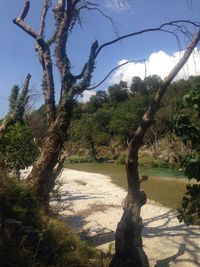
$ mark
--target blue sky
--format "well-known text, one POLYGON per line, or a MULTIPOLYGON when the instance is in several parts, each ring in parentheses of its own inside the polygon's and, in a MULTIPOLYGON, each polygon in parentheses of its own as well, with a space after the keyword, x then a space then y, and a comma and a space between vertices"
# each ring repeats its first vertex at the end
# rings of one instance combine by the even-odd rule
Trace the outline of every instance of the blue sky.
MULTIPOLYGON (((0 47, 0 118, 6 115, 10 90, 14 84, 22 85, 24 78, 28 72, 32 74, 31 86, 38 91, 42 91, 40 87, 42 74, 40 65, 34 50, 34 40, 11 22, 20 12, 23 6, 24 0, 0 0, 0 37, 1 35, 0 47)), ((198 0, 193 0, 193 6, 189 4, 192 1, 182 0, 135 0, 125 1, 119 6, 117 0, 101 0, 95 2, 101 5, 102 10, 113 19, 118 29, 118 34, 121 35, 143 29, 157 26, 167 21, 182 19, 187 19, 196 21, 200 21, 200 5, 198 0)), ((149 33, 144 35, 125 40, 104 49, 98 57, 96 68, 93 78, 93 84, 98 83, 113 68, 122 60, 136 60, 145 59, 149 60, 149 68, 156 72, 157 68, 151 64, 151 59, 158 61, 158 69, 160 70, 163 60, 169 63, 168 58, 177 56, 178 47, 175 39, 166 34, 160 33, 149 33)), ((70 38, 68 49, 74 73, 78 73, 86 60, 89 52, 90 45, 95 39, 99 41, 99 44, 112 40, 116 37, 111 23, 99 14, 95 12, 89 12, 84 11, 82 15, 82 30, 78 25, 74 30, 70 38)), ((132 66, 123 69, 117 72, 104 83, 99 89, 103 89, 122 78, 130 80, 131 76, 140 75, 132 66)), ((26 21, 37 31, 39 23, 39 18, 42 0, 32 0, 29 14, 26 21)), ((46 31, 48 36, 53 31, 53 19, 50 15, 46 31)), ((56 96, 58 99, 59 85, 59 77, 57 74, 55 78, 56 84, 56 96)), ((92 92, 87 92, 85 98, 89 97, 92 92)), ((38 104, 42 104, 42 96, 38 104)), ((135 66, 141 69, 143 66, 135 66)), ((157 74, 162 76, 162 72, 157 74)), ((167 64, 163 63, 163 66, 167 64)))

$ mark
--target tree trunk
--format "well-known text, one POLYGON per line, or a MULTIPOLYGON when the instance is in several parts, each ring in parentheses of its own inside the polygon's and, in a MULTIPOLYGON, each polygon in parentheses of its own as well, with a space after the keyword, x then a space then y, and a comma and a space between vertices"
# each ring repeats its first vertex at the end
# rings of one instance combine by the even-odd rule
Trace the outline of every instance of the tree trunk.
POLYGON ((51 192, 55 185, 55 181, 57 177, 62 169, 64 162, 65 158, 61 156, 64 143, 67 137, 67 132, 70 124, 71 114, 72 116, 71 110, 72 112, 73 101, 68 101, 66 106, 66 110, 61 113, 57 118, 54 124, 50 128, 44 143, 40 157, 38 159, 33 166, 32 170, 27 179, 27 184, 35 188, 40 199, 44 207, 44 211, 48 213, 49 201, 49 196, 51 192))
POLYGON ((141 207, 146 203, 146 194, 142 191, 140 191, 140 182, 138 170, 138 152, 143 143, 144 136, 146 132, 153 123, 155 114, 159 108, 160 102, 171 82, 187 61, 200 39, 200 31, 198 31, 185 51, 182 57, 162 83, 160 87, 148 108, 143 117, 140 124, 134 134, 132 140, 129 144, 128 155, 126 166, 128 185, 128 192, 122 217, 117 227, 115 239, 115 245, 116 253, 109 267, 145 267, 149 266, 147 257, 143 249, 142 239, 141 235, 142 229, 142 220, 140 216, 141 207))
POLYGON ((116 246, 115 256, 110 265, 110 267, 145 267, 149 266, 147 257, 143 249, 143 246, 141 234, 143 226, 142 221, 140 214, 141 207, 146 203, 146 194, 142 191, 140 191, 140 182, 138 170, 138 147, 137 142, 134 144, 129 144, 129 154, 128 159, 126 164, 126 168, 128 183, 128 193, 126 198, 124 202, 124 211, 121 219, 117 227, 115 238, 115 248, 116 246))
POLYGON ((27 183, 31 186, 36 188, 39 197, 43 204, 45 212, 46 211, 48 211, 49 201, 49 195, 54 186, 56 177, 54 175, 54 169, 56 165, 58 162, 59 155, 62 148, 63 142, 60 136, 59 132, 58 132, 53 129, 48 135, 44 143, 43 149, 41 154, 39 158, 35 163, 30 174, 29 175, 27 179, 27 183))

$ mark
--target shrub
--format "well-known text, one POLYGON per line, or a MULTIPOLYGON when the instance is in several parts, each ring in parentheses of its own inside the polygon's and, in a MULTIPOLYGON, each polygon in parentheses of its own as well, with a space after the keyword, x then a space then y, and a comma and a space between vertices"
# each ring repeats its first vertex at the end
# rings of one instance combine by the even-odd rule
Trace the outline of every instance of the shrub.
POLYGON ((43 216, 40 211, 40 204, 37 199, 35 192, 31 189, 20 183, 15 179, 6 177, 2 175, 0 177, 0 232, 0 266, 5 267, 9 266, 24 267, 31 266, 46 267, 66 266, 75 267, 93 267, 108 266, 106 265, 102 265, 104 261, 97 252, 86 243, 80 240, 78 236, 73 233, 72 229, 63 222, 54 217, 43 216))
POLYGON ((38 153, 38 149, 35 144, 33 140, 33 136, 30 127, 29 127, 24 124, 20 122, 15 123, 15 124, 8 127, 5 132, 0 135, 0 164, 9 170, 18 170, 23 169, 29 166, 34 162, 36 158, 38 153))

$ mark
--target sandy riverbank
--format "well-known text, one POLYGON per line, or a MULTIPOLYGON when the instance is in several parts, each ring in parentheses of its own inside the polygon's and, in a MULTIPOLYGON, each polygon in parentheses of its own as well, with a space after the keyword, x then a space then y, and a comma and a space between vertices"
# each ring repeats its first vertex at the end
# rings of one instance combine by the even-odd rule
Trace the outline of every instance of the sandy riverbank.
MULTIPOLYGON (((81 232, 85 235, 92 236, 91 240, 97 247, 106 250, 110 249, 114 240, 114 232, 122 213, 122 202, 127 193, 122 188, 118 187, 112 183, 109 177, 103 175, 66 169, 62 173, 61 179, 63 184, 61 188, 62 195, 61 202, 62 210, 60 214, 64 220, 66 220, 75 228, 77 232, 81 232)), ((142 214, 144 226, 143 234, 144 248, 150 260, 151 266, 179 266, 181 267, 200 266, 200 228, 193 226, 187 226, 178 222, 174 211, 159 205, 149 200, 142 210, 142 214)))

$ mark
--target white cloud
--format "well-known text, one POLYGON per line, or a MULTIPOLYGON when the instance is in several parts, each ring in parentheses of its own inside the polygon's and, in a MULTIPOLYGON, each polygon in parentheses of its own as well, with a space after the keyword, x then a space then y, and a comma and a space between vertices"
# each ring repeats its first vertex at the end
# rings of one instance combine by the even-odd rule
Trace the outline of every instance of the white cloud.
POLYGON ((88 90, 87 92, 87 90, 83 92, 83 95, 80 100, 82 100, 80 101, 84 103, 87 102, 90 98, 91 96, 96 94, 96 92, 91 90, 92 91, 88 90))
POLYGON ((108 8, 114 9, 118 11, 125 11, 129 9, 130 7, 129 2, 128 4, 128 0, 107 0, 107 1, 105 0, 105 6, 108 8))
MULTIPOLYGON (((171 70, 179 60, 184 51, 177 52, 171 55, 170 55, 163 51, 159 51, 151 54, 146 62, 146 76, 157 74, 163 79, 168 75, 171 70)), ((130 63, 120 68, 114 73, 108 83, 114 84, 112 83, 117 83, 121 80, 127 81, 130 84, 133 76, 138 76, 144 79, 145 75, 145 63, 130 63)), ((200 75, 200 50, 195 49, 184 68, 181 70, 175 79, 186 79, 190 76, 195 76, 200 75)), ((126 59, 123 59, 118 62, 118 66, 119 65, 127 61, 126 59)))

